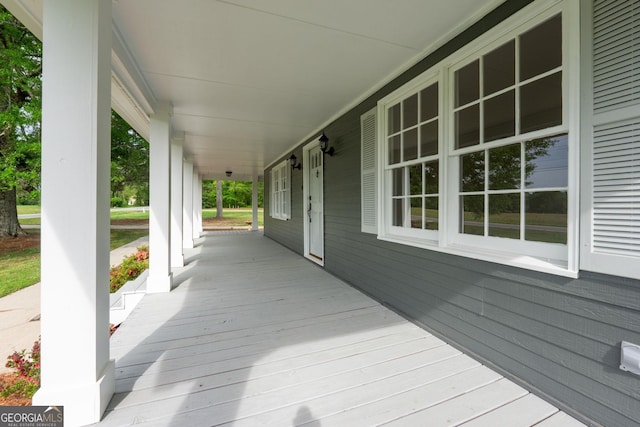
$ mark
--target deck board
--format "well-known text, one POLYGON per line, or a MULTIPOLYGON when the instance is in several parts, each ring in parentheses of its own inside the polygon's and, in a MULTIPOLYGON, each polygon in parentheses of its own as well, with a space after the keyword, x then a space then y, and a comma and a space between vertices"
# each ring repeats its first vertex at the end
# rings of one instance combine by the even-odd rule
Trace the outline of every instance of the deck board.
POLYGON ((536 427, 581 427, 585 425, 581 423, 574 418, 563 412, 558 412, 536 425, 536 427))
POLYGON ((546 402, 531 394, 526 395, 483 415, 463 424, 464 427, 494 427, 500 425, 507 425, 511 427, 525 427, 537 424, 547 419, 559 411, 558 409, 546 402))
MULTIPOLYGON (((418 425, 426 419, 434 425, 443 426, 451 426, 458 425, 479 415, 486 414, 493 410, 527 394, 526 390, 503 378, 497 381, 475 387, 475 384, 469 384, 467 389, 459 389, 462 393, 452 398, 413 412, 387 424, 391 426, 418 425)), ((417 403, 416 407, 423 405, 422 401, 417 403)))
POLYGON ((116 392, 99 426, 151 425, 155 426, 270 425, 346 426, 397 425, 496 425, 496 420, 518 419, 521 426, 567 420, 580 424, 547 403, 347 285, 310 262, 255 232, 213 233, 206 235, 200 245, 185 254, 190 264, 173 272, 178 285, 171 293, 147 295, 111 339, 112 355, 116 360, 116 392))

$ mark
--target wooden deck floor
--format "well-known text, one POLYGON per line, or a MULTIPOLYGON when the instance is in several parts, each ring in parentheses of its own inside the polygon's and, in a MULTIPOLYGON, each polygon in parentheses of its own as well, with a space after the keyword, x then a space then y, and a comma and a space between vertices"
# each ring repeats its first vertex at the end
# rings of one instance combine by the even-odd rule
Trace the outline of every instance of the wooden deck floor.
POLYGON ((112 355, 116 360, 116 392, 100 426, 199 426, 227 425, 240 426, 272 425, 279 426, 371 426, 385 424, 403 426, 576 426, 581 424, 549 404, 409 322, 299 256, 255 232, 211 232, 204 237, 200 246, 186 253, 188 266, 173 273, 177 288, 169 294, 147 295, 111 339, 112 355))

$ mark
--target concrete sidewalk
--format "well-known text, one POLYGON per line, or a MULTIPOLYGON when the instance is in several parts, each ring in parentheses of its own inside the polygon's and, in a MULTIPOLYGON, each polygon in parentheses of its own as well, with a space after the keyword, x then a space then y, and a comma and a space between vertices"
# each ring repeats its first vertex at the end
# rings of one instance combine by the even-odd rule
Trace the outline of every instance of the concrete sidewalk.
MULTIPOLYGON (((5 365, 7 357, 15 351, 25 349, 30 350, 40 334, 40 283, 37 283, 0 299, 0 373, 10 371, 5 365)), ((110 252, 110 266, 119 265, 125 257, 136 252, 137 247, 148 244, 148 237, 143 237, 110 252)))

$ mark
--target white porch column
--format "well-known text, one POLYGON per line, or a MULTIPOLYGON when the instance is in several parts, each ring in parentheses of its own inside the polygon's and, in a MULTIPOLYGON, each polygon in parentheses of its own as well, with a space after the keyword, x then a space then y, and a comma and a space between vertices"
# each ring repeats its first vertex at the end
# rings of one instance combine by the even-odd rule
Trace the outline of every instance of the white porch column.
POLYGON ((252 226, 251 228, 253 232, 259 229, 258 210, 258 175, 254 173, 253 177, 252 188, 252 226))
POLYGON ((200 176, 198 170, 194 166, 193 175, 193 230, 192 228, 193 235, 193 239, 198 239, 201 235, 201 227, 200 223, 201 217, 201 209, 202 203, 200 198, 202 185, 200 176))
POLYGON ((171 267, 184 267, 183 240, 183 179, 183 149, 181 140, 175 139, 171 146, 171 267))
POLYGON ((32 400, 34 405, 64 405, 65 425, 83 425, 99 421, 114 391, 114 364, 109 355, 109 251, 110 135, 111 37, 112 25, 111 2, 96 0, 61 0, 54 2, 43 2, 43 35, 42 174, 41 272, 42 358, 41 387, 32 400), (73 199, 73 210, 68 207, 69 199, 73 199))
POLYGON ((150 253, 149 276, 147 282, 147 292, 153 293, 170 291, 172 286, 171 259, 171 222, 170 217, 171 189, 170 179, 171 175, 170 110, 168 105, 162 109, 158 109, 155 114, 151 116, 150 123, 150 209, 149 232, 149 245, 150 253))
POLYGON ((194 248, 193 235, 193 175, 193 164, 190 162, 185 162, 183 166, 183 235, 183 248, 194 248))
POLYGON ((198 174, 198 197, 197 208, 198 216, 197 214, 198 221, 197 228, 199 237, 201 236, 203 231, 203 224, 202 201, 203 179, 202 175, 198 174))

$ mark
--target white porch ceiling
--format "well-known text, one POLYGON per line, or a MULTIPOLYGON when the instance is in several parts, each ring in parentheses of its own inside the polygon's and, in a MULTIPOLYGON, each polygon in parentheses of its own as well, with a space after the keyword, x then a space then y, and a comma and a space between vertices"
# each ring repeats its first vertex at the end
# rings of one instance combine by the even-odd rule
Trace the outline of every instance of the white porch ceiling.
MULTIPOLYGON (((340 112, 344 111, 502 1, 497 0, 200 0, 113 0, 114 43, 112 91, 113 105, 143 136, 148 137, 148 115, 163 102, 173 106, 172 128, 176 135, 183 135, 185 152, 206 178, 223 178, 226 170, 233 171, 232 179, 250 180, 254 173, 261 174, 265 167, 305 139, 318 133, 340 112)), ((41 34, 42 0, 0 0, 36 34, 41 34)))

